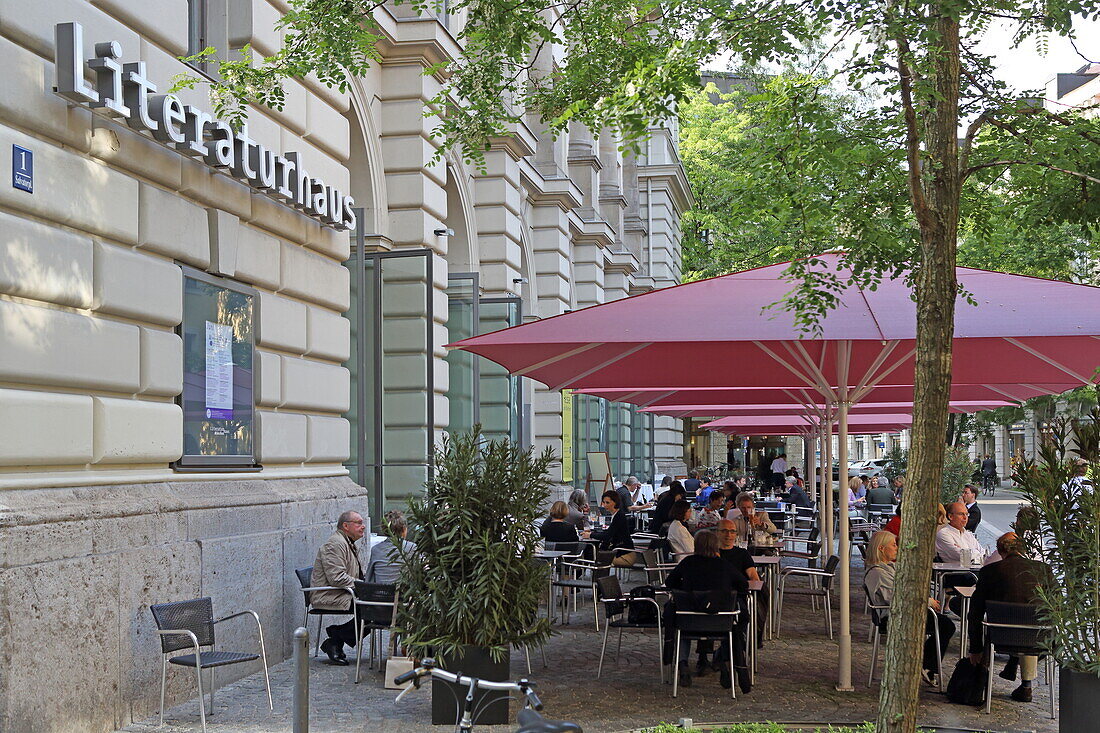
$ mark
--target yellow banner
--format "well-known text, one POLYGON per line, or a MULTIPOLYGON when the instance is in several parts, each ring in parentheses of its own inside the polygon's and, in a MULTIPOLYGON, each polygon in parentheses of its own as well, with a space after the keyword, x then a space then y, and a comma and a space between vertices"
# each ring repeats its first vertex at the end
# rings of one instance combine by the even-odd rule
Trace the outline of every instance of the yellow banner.
POLYGON ((573 409, 574 403, 572 390, 561 390, 562 408, 562 483, 570 485, 573 481, 573 469, 574 465, 573 450, 574 446, 573 433, 573 409))

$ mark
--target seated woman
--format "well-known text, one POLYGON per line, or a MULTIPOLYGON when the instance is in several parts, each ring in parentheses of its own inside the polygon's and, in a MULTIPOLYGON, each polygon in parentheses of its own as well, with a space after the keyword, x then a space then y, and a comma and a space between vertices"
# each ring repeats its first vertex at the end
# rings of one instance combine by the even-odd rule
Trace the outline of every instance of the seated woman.
MULTIPOLYGON (((616 490, 612 489, 604 492, 601 498, 601 507, 611 515, 610 524, 607 528, 583 532, 583 536, 586 540, 590 538, 600 541, 600 550, 633 550, 634 546, 631 534, 630 522, 625 511, 621 510, 621 497, 616 490)), ((632 567, 637 558, 637 553, 632 551, 618 553, 612 563, 617 567, 632 567)))
POLYGON ((698 531, 704 529, 714 529, 720 520, 724 517, 723 508, 726 499, 726 495, 723 491, 715 490, 710 494, 707 504, 696 523, 695 529, 698 531))
MULTIPOLYGON (((667 578, 666 587, 673 590, 694 591, 728 591, 730 595, 728 609, 736 608, 736 594, 748 592, 748 580, 732 566, 719 556, 720 542, 714 531, 704 530, 695 537, 695 553, 683 559, 667 578)), ((745 693, 751 689, 747 668, 744 667, 743 644, 741 634, 734 634, 735 650, 735 663, 738 667, 738 685, 745 693)), ((692 677, 688 661, 691 642, 683 641, 678 652, 677 671, 680 685, 691 686, 692 677)), ((728 663, 729 651, 724 641, 715 657, 719 660, 720 684, 727 689, 732 685, 732 675, 728 663)))
POLYGON ((549 514, 549 519, 540 526, 540 536, 545 540, 551 542, 579 542, 579 537, 576 527, 572 524, 566 521, 569 513, 569 506, 564 501, 556 501, 551 507, 549 514))
POLYGON ((670 511, 671 522, 668 529, 667 537, 671 546, 673 558, 678 561, 695 552, 693 536, 687 526, 692 510, 690 502, 682 499, 675 502, 670 511))
POLYGON ((686 490, 679 481, 672 481, 668 490, 658 498, 649 527, 650 532, 663 535, 667 532, 665 525, 670 521, 669 514, 674 502, 686 498, 686 490))
POLYGON ((859 476, 851 478, 849 482, 848 503, 848 507, 850 512, 856 509, 861 508, 866 505, 866 489, 863 481, 859 476))
POLYGON ((571 524, 579 531, 584 530, 588 519, 590 508, 588 501, 588 496, 586 492, 578 489, 573 491, 570 496, 567 504, 568 510, 566 521, 571 524))
MULTIPOLYGON (((885 529, 873 535, 867 554, 867 561, 870 565, 865 576, 864 584, 873 604, 889 606, 892 600, 894 588, 895 564, 898 554, 897 536, 885 529)), ((955 631, 955 624, 940 612, 939 602, 929 597, 929 606, 932 611, 928 616, 925 632, 926 638, 924 649, 922 677, 928 684, 935 686, 939 684, 936 678, 939 664, 955 631), (933 623, 939 625, 940 649, 936 648, 933 623)), ((883 622, 888 616, 888 610, 879 612, 883 622)))

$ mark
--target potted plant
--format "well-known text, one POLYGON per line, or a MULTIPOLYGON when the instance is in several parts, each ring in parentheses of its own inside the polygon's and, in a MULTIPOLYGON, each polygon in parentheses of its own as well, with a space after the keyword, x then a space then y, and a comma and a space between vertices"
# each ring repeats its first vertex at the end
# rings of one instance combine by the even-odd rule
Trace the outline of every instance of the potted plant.
POLYGON ((1094 411, 1090 417, 1079 420, 1058 419, 1052 422, 1049 436, 1037 450, 1037 459, 1022 462, 1014 479, 1034 507, 1037 526, 1031 533, 1017 529, 1029 544, 1034 557, 1043 559, 1052 568, 1054 585, 1041 591, 1042 616, 1051 627, 1047 648, 1060 665, 1060 731, 1093 730, 1100 717, 1100 524, 1100 495, 1095 484, 1100 477, 1100 413, 1094 411))
MULTIPOLYGON (((396 626, 405 646, 416 656, 435 656, 445 669, 488 680, 508 680, 510 647, 541 645, 550 635, 549 620, 538 616, 538 605, 548 586, 548 566, 535 559, 539 536, 535 524, 550 489, 548 469, 555 459, 549 447, 540 456, 507 440, 487 442, 476 425, 471 432, 447 437, 436 451, 434 477, 425 484, 424 494, 409 501, 408 519, 415 530, 416 550, 401 550, 402 572, 398 585, 400 597, 396 626)), ((467 692, 442 689, 445 683, 435 682, 433 686, 433 724, 454 724, 458 710, 457 703, 467 692)), ((508 723, 508 703, 499 693, 482 693, 488 697, 475 722, 486 725, 508 723)))

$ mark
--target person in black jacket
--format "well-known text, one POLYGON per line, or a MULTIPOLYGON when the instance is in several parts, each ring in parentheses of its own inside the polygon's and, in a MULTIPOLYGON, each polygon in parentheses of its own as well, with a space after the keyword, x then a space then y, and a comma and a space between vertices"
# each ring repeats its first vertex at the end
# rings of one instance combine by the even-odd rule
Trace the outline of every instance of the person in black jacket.
POLYGON ((579 542, 579 537, 576 527, 565 520, 569 513, 568 505, 562 501, 557 501, 551 507, 549 514, 549 519, 540 526, 540 536, 545 540, 551 542, 579 542))
MULTIPOLYGON (((716 533, 704 529, 695 535, 695 554, 683 559, 667 578, 665 585, 669 589, 687 591, 713 591, 729 593, 727 608, 736 609, 736 595, 748 593, 748 579, 731 564, 722 559, 719 554, 720 542, 716 533)), ((746 693, 752 688, 745 665, 742 634, 734 633, 735 645, 734 654, 738 669, 739 686, 746 693)), ((691 672, 687 661, 690 644, 684 641, 678 651, 678 672, 681 685, 691 686, 691 672)), ((728 663, 729 650, 724 643, 719 649, 715 657, 720 660, 720 684, 728 689, 733 682, 728 663)), ((700 650, 702 656, 706 655, 706 650, 700 650)))
MULTIPOLYGON (((634 546, 631 534, 630 522, 625 511, 620 510, 621 499, 617 490, 611 489, 603 493, 601 500, 601 505, 611 516, 611 522, 608 528, 584 532, 584 537, 599 540, 601 550, 615 550, 622 549, 633 550, 634 546)), ((622 552, 617 555, 613 562, 616 567, 631 567, 637 559, 637 552, 622 552)))
POLYGON ((961 495, 961 502, 965 504, 969 513, 965 529, 974 533, 981 521, 981 510, 977 503, 977 498, 978 490, 973 486, 969 484, 964 486, 961 495))
POLYGON ((650 532, 664 536, 667 532, 666 525, 671 521, 669 516, 671 508, 676 501, 686 498, 686 490, 679 481, 673 481, 668 490, 658 498, 649 527, 650 532))
MULTIPOLYGON (((983 623, 987 601, 1034 604, 1038 599, 1038 588, 1044 586, 1049 587, 1053 580, 1050 568, 1044 563, 1023 557, 1026 548, 1015 532, 1009 532, 997 539, 997 549, 1002 559, 984 567, 979 571, 977 585, 972 598, 968 619, 970 661, 975 664, 981 663, 985 649, 983 623)), ((1010 694, 1013 700, 1027 702, 1032 701, 1032 682, 1037 674, 1037 656, 1019 656, 1019 662, 1022 684, 1010 694)))

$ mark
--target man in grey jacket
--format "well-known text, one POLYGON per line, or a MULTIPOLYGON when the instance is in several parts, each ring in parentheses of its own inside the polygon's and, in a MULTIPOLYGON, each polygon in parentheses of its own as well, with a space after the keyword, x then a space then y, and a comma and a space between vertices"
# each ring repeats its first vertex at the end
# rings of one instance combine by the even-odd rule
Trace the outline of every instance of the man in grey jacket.
MULTIPOLYGON (((311 607, 330 611, 353 614, 353 582, 363 578, 356 543, 364 536, 366 525, 360 513, 350 510, 342 513, 337 521, 336 530, 321 547, 318 551, 313 568, 310 586, 315 587, 327 587, 332 589, 311 591, 311 607)), ((328 656, 331 664, 348 665, 343 648, 345 644, 354 647, 358 641, 354 618, 345 623, 326 627, 328 638, 321 644, 321 648, 328 656)))

